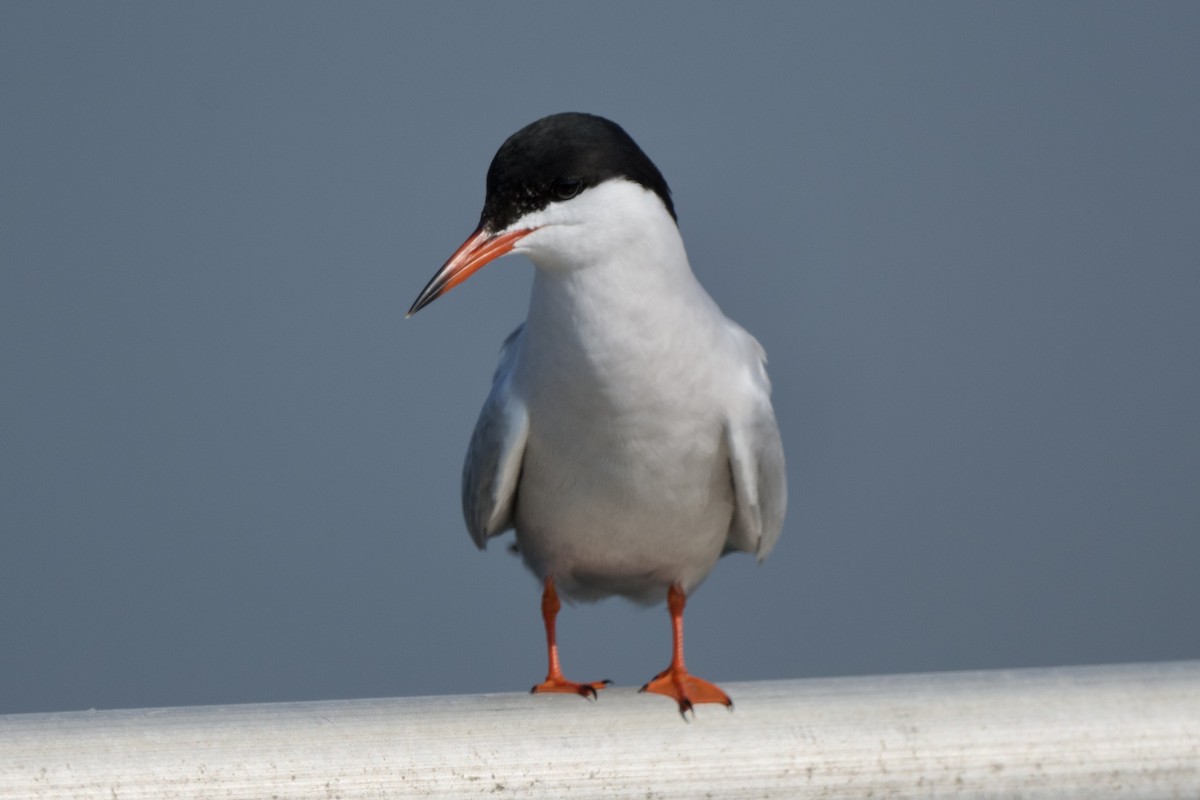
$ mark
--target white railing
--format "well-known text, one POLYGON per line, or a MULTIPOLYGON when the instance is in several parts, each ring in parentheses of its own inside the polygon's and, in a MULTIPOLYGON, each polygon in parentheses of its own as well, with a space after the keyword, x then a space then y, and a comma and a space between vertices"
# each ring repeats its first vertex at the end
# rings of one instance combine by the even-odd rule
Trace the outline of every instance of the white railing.
POLYGON ((781 681, 724 685, 736 702, 736 711, 702 705, 691 723, 682 721, 671 700, 620 688, 605 690, 596 703, 575 697, 508 694, 36 714, 0 716, 0 798, 156 798, 533 798, 920 798, 943 797, 1200 798, 1200 661, 1148 664, 781 681))

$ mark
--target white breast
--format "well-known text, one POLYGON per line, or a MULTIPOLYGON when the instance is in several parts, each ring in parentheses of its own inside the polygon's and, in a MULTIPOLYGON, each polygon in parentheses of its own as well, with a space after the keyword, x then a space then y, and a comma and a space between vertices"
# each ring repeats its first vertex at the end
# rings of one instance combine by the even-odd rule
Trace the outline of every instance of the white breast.
POLYGON ((584 600, 616 593, 647 602, 660 601, 672 582, 690 592, 709 573, 724 548, 733 509, 733 493, 722 425, 745 358, 727 322, 692 274, 674 223, 657 228, 579 270, 539 264, 512 388, 528 408, 530 424, 515 509, 518 543, 524 558, 537 575, 553 575, 561 591, 584 600))

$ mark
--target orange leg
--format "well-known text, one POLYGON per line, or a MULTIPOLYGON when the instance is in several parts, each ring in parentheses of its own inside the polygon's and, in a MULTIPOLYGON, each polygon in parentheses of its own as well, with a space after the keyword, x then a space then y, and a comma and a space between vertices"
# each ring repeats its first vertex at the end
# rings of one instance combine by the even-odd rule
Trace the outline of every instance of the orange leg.
POLYGON ((683 639, 683 614, 686 603, 686 594, 676 585, 671 585, 668 594, 668 609, 671 616, 673 632, 673 658, 668 668, 642 687, 641 691, 662 694, 677 701, 680 712, 686 720, 688 710, 694 711, 694 703, 720 703, 732 709, 733 702, 721 689, 709 682, 689 674, 685 665, 683 639))
POLYGON ((542 601, 542 612, 546 633, 549 666, 546 680, 531 689, 531 693, 575 693, 587 698, 595 698, 598 690, 605 688, 611 681, 607 680, 589 683, 579 683, 566 680, 562 673, 559 661, 556 639, 556 618, 561 606, 554 586, 553 577, 546 577, 542 601))

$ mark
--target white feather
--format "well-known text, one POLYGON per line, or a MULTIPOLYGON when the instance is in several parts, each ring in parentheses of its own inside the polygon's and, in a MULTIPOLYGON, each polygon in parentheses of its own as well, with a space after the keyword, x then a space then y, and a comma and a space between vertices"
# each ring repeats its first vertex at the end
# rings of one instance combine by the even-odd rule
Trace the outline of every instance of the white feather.
POLYGON ((786 504, 783 458, 760 346, 723 315, 692 274, 677 226, 656 194, 626 180, 612 180, 516 221, 512 228, 538 228, 517 245, 537 266, 527 322, 506 347, 470 447, 464 473, 464 512, 476 543, 512 525, 525 563, 541 578, 552 574, 561 593, 585 600, 619 593, 643 603, 661 600, 674 582, 690 594, 725 551, 747 550, 765 558, 779 535, 786 504))

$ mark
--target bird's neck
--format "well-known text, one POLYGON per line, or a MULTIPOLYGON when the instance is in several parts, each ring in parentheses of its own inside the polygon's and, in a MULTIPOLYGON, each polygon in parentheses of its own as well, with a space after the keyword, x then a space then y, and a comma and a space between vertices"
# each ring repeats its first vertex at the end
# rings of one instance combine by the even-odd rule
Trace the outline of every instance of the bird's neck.
POLYGON ((647 372, 669 372, 683 367, 713 328, 713 320, 720 319, 719 311, 692 273, 679 232, 673 224, 655 226, 615 248, 605 249, 589 263, 568 268, 539 266, 535 274, 521 360, 541 376, 555 375, 555 391, 563 396, 591 392, 607 393, 636 382, 647 372))
POLYGON ((624 238, 611 246, 594 250, 586 262, 565 267, 560 264, 542 264, 535 258, 535 271, 528 320, 529 329, 561 336, 573 331, 589 337, 604 337, 606 332, 631 327, 644 329, 670 323, 681 305, 685 307, 700 289, 690 267, 681 237, 674 224, 649 225, 635 237, 624 238))

